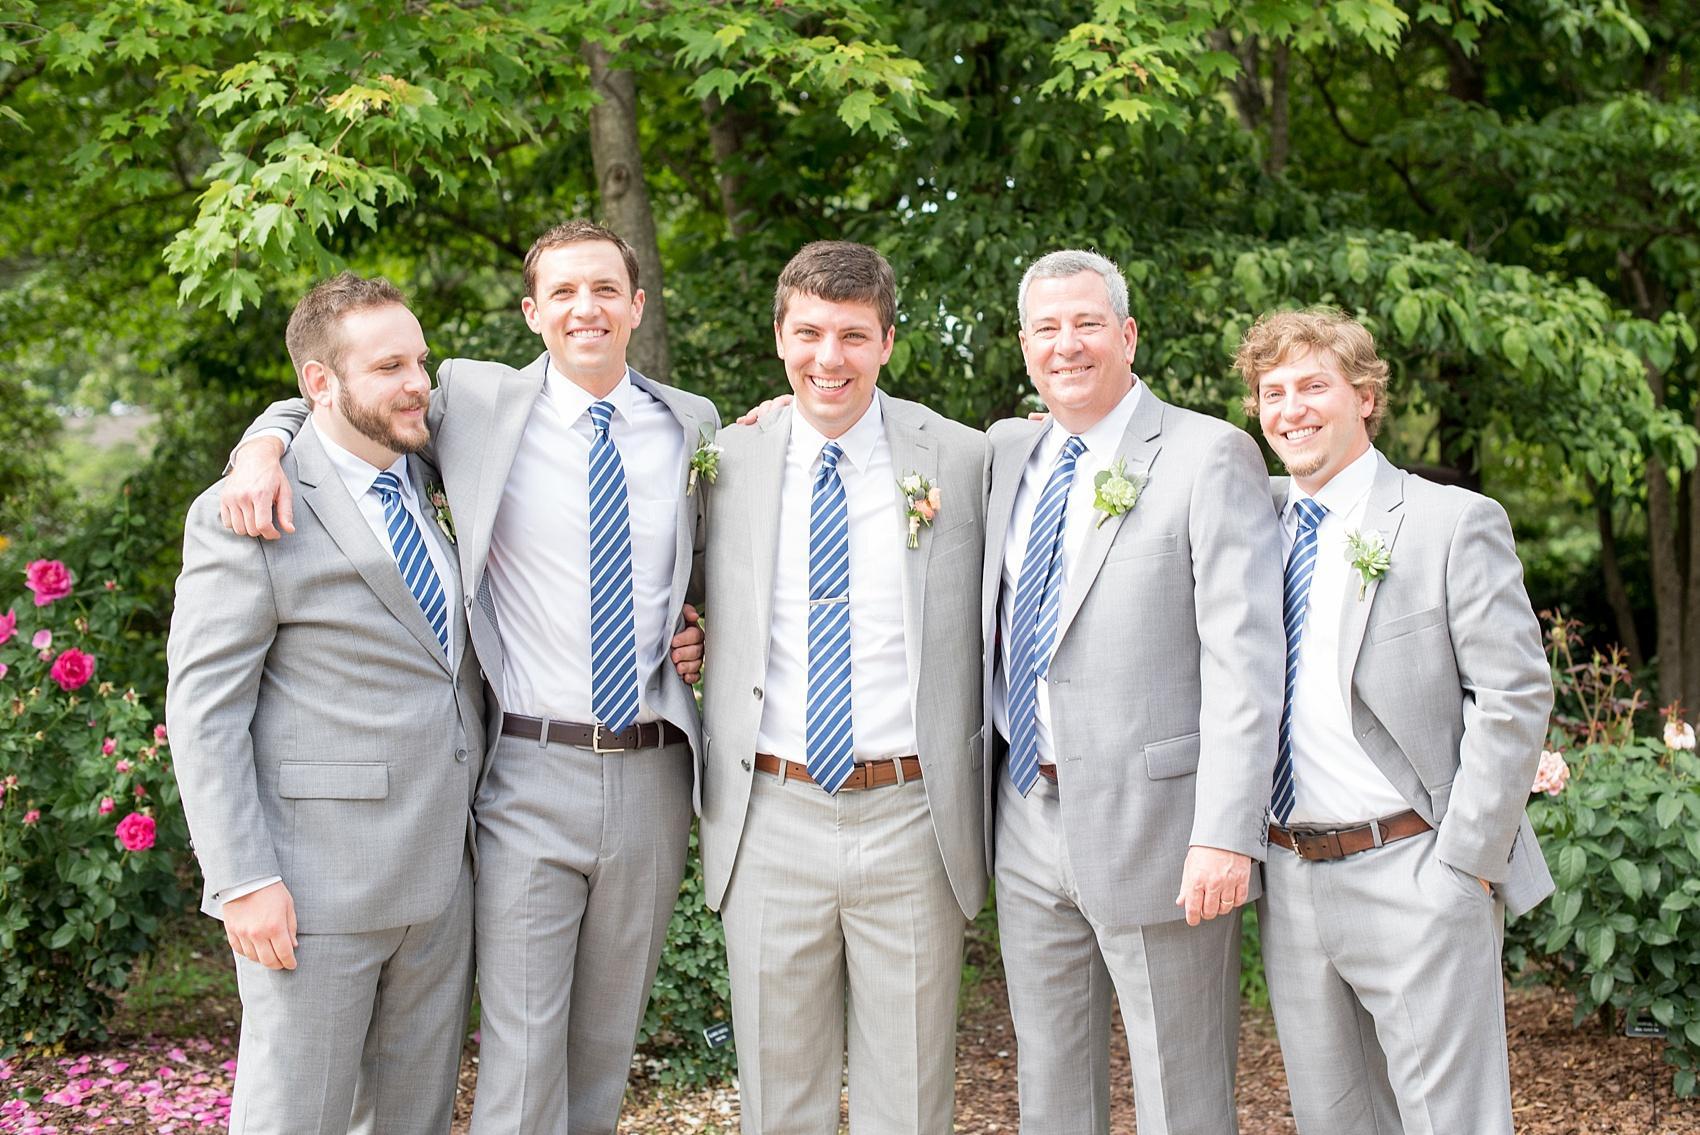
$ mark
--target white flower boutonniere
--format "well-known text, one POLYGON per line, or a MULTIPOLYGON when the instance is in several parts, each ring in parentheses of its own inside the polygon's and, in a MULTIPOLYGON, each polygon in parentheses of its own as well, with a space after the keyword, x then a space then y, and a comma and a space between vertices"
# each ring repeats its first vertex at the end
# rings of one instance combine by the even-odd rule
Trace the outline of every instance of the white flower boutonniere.
POLYGON ((457 542, 452 514, 447 501, 446 494, 442 486, 434 482, 428 482, 426 488, 427 501, 432 506, 436 523, 452 544, 457 542))
POLYGON ((1148 480, 1145 474, 1128 475, 1123 461, 1118 459, 1109 468, 1099 472, 1094 479, 1095 494, 1093 508, 1101 514, 1095 527, 1100 527, 1109 520, 1127 513, 1135 506, 1148 480))
POLYGON ((714 441, 705 427, 702 432, 702 439, 690 459, 687 489, 687 495, 693 494, 700 480, 710 484, 716 481, 718 474, 718 464, 723 448, 714 441))
POLYGON ((900 478, 897 483, 905 498, 905 512, 908 523, 907 547, 911 549, 919 548, 918 533, 923 525, 930 527, 941 508, 942 495, 939 487, 918 473, 912 472, 900 478))
POLYGON ((1391 555, 1382 535, 1376 531, 1365 534, 1353 531, 1347 534, 1347 558, 1350 564, 1361 576, 1358 597, 1361 602, 1365 597, 1369 584, 1385 575, 1391 566, 1391 555))

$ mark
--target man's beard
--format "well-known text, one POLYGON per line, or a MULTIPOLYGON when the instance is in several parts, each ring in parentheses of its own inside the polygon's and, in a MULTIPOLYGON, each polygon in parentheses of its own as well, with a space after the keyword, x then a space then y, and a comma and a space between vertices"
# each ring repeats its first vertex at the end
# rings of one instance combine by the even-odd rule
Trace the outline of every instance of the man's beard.
MULTIPOLYGON (((398 454, 412 454, 421 451, 429 441, 429 433, 422 421, 417 435, 404 438, 394 430, 390 420, 382 410, 356 401, 346 383, 338 385, 337 408, 348 423, 362 435, 398 454)), ((424 398, 393 404, 386 409, 393 411, 425 408, 426 402, 424 398)))

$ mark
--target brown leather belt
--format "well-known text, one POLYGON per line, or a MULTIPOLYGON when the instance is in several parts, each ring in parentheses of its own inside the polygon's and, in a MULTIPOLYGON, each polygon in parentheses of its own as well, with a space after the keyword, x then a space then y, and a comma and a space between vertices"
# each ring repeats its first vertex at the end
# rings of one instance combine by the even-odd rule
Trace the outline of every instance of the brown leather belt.
POLYGON ((1038 774, 1053 783, 1058 783, 1058 777, 1055 764, 1048 764, 1042 763, 1037 766, 1038 774))
POLYGON ((1269 843, 1294 852, 1302 859, 1316 861, 1337 859, 1414 836, 1433 829, 1431 825, 1412 809, 1398 814, 1355 826, 1324 831, 1289 830, 1272 823, 1269 828, 1269 843))
POLYGON ((598 723, 594 725, 537 718, 507 712, 503 718, 502 735, 549 743, 559 743, 605 753, 649 749, 688 742, 687 734, 669 722, 637 723, 620 732, 611 732, 598 723))
MULTIPOLYGON (((901 761, 902 781, 921 780, 922 771, 918 756, 912 755, 857 763, 841 786, 840 791, 876 788, 899 783, 898 765, 901 761)), ((757 771, 779 775, 782 781, 788 779, 799 779, 814 784, 805 764, 784 759, 771 754, 757 753, 753 762, 757 771)))

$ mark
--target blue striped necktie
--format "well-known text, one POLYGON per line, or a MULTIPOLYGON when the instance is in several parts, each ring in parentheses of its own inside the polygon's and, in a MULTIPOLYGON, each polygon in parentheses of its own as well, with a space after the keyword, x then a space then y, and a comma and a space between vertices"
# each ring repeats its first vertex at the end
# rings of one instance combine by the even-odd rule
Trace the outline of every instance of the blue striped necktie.
POLYGON ((836 442, 828 442, 821 451, 820 466, 813 484, 809 535, 808 681, 805 742, 806 762, 810 777, 830 794, 836 793, 853 769, 852 690, 848 516, 845 492, 837 467, 843 451, 836 442))
POLYGON ((404 582, 418 603, 447 657, 448 651, 447 598, 431 559, 421 530, 403 503, 401 485, 395 473, 385 470, 376 477, 372 486, 382 502, 391 549, 404 582))
POLYGON ((1278 735, 1278 751, 1272 797, 1272 809, 1278 822, 1284 826, 1288 823, 1296 798, 1293 764, 1292 705, 1301 643, 1317 550, 1317 529, 1327 513, 1326 507, 1305 496, 1295 501, 1298 518, 1296 537, 1286 562, 1283 601, 1283 610, 1286 640, 1286 659, 1283 708, 1278 735))
POLYGON ((1009 775, 1015 787, 1024 797, 1037 781, 1039 761, 1038 680, 1048 671, 1066 570, 1062 549, 1067 502, 1078 458, 1086 447, 1079 436, 1069 436, 1057 458, 1049 479, 1034 512, 1016 593, 1008 658, 1009 775))
POLYGON ((624 731, 635 721, 639 708, 635 645, 635 621, 632 591, 632 559, 626 479, 619 451, 608 434, 614 406, 604 399, 588 407, 595 433, 589 456, 590 603, 592 707, 596 719, 610 732, 624 731))

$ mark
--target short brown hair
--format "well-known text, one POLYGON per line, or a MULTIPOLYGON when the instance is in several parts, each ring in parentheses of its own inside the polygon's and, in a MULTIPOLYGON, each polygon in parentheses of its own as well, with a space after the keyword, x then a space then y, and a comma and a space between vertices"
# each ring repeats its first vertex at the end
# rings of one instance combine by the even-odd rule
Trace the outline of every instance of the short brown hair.
POLYGON ((340 371, 347 344, 342 333, 343 318, 353 312, 391 305, 408 306, 404 294, 384 277, 365 278, 346 270, 317 284, 295 304, 286 329, 286 345, 303 397, 308 396, 303 373, 307 361, 319 361, 333 372, 340 371))
POLYGON ((627 242, 612 230, 588 220, 574 219, 556 225, 547 230, 536 239, 526 254, 523 269, 525 294, 535 300, 536 262, 544 252, 557 247, 588 241, 605 241, 614 245, 620 253, 628 274, 633 297, 639 289, 639 265, 635 251, 627 242))
POLYGON ((780 274, 774 297, 774 323, 781 325, 793 295, 807 295, 835 303, 858 302, 869 304, 878 313, 881 335, 895 325, 896 301, 894 274, 887 260, 873 247, 847 241, 817 241, 805 245, 789 262, 780 274))
POLYGON ((1385 415, 1389 367, 1378 355, 1372 334, 1359 322, 1337 308, 1320 306, 1302 310, 1265 313, 1245 334, 1237 350, 1233 367, 1242 377, 1248 390, 1242 405, 1250 418, 1258 417, 1259 385, 1264 374, 1310 351, 1325 354, 1335 362, 1350 385, 1360 393, 1373 394, 1373 408, 1365 423, 1369 437, 1376 437, 1385 415))

